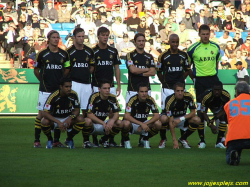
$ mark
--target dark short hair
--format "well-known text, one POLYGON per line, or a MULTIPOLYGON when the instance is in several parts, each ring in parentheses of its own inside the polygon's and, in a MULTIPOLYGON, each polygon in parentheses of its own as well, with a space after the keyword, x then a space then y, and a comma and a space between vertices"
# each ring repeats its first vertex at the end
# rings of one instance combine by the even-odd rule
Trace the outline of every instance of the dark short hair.
POLYGON ((208 30, 210 33, 210 27, 208 26, 209 25, 203 24, 199 27, 199 33, 203 30, 208 30))
POLYGON ((136 43, 137 38, 141 36, 145 38, 145 34, 144 33, 140 33, 140 32, 136 34, 135 33, 134 40, 136 43))
POLYGON ((111 87, 111 82, 110 81, 106 79, 103 79, 99 81, 98 86, 100 88, 105 84, 110 84, 111 87))
POLYGON ((73 36, 75 36, 79 33, 81 32, 85 32, 83 28, 75 28, 73 32, 73 36))
POLYGON ((149 90, 149 86, 148 83, 144 82, 140 82, 137 86, 137 89, 138 93, 140 89, 142 87, 147 87, 149 90))
POLYGON ((219 87, 223 88, 223 83, 220 81, 216 82, 213 86, 213 89, 215 87, 219 87))
POLYGON ((62 77, 59 82, 59 85, 63 86, 65 83, 66 82, 72 82, 72 80, 68 77, 70 76, 64 76, 66 77, 62 77))
POLYGON ((100 34, 105 33, 110 33, 110 30, 105 27, 100 27, 97 31, 97 36, 100 36, 100 34))
POLYGON ((180 82, 178 82, 174 84, 173 88, 175 91, 177 87, 181 87, 185 89, 185 84, 180 82))

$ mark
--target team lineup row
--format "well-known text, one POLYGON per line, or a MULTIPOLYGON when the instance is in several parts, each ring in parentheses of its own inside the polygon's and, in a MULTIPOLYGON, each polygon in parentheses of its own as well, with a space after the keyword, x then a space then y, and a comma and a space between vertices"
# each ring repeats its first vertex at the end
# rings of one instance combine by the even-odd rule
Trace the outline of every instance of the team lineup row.
MULTIPOLYGON (((178 111, 167 110, 165 100, 174 93, 174 87, 175 83, 185 83, 185 78, 189 75, 195 82, 196 96, 201 95, 206 89, 211 88, 214 84, 219 82, 216 72, 216 65, 220 58, 218 46, 209 40, 209 35, 210 31, 208 25, 202 25, 200 29, 201 42, 198 42, 191 46, 187 53, 178 50, 179 40, 178 35, 172 34, 169 39, 170 49, 160 55, 157 65, 157 75, 162 84, 162 109, 167 114, 174 113, 159 121, 159 113, 154 101, 150 96, 155 110, 144 106, 139 110, 148 109, 146 113, 138 113, 130 116, 128 122, 119 121, 118 119, 107 122, 108 126, 104 125, 107 112, 103 112, 97 110, 90 115, 89 105, 92 105, 88 99, 92 96, 92 87, 94 92, 101 94, 99 85, 104 79, 108 80, 110 84, 110 92, 114 95, 120 95, 120 72, 119 65, 121 63, 116 49, 107 45, 107 41, 109 36, 109 30, 104 27, 100 27, 97 32, 99 43, 95 48, 91 49, 83 44, 84 30, 80 28, 76 28, 73 33, 74 39, 74 45, 65 51, 57 47, 59 35, 56 31, 51 31, 48 35, 48 48, 40 51, 37 55, 34 73, 40 81, 38 108, 39 112, 35 122, 35 147, 41 147, 40 142, 40 137, 41 129, 50 126, 52 121, 62 128, 62 122, 66 121, 67 126, 71 124, 64 119, 61 123, 51 115, 47 118, 51 111, 46 112, 46 105, 51 106, 50 102, 49 95, 55 95, 55 91, 58 90, 59 81, 62 76, 69 76, 72 80, 72 89, 79 95, 79 107, 82 111, 84 118, 87 113, 88 118, 83 120, 81 125, 72 129, 80 129, 84 126, 88 127, 89 133, 95 134, 90 126, 92 123, 99 124, 104 128, 106 133, 110 132, 114 135, 125 126, 129 126, 132 124, 139 124, 140 128, 133 127, 134 130, 142 130, 142 137, 146 139, 160 131, 161 137, 161 141, 159 147, 165 147, 166 133, 165 131, 172 126, 173 121, 182 122, 182 135, 188 128, 184 126, 190 123, 190 128, 194 129, 197 124, 201 141, 198 147, 205 148, 204 129, 203 116, 195 117, 195 105, 192 100, 192 107, 189 103, 181 104, 181 109, 178 111), (200 64, 196 63, 197 59, 211 59, 206 63, 200 64), (117 94, 115 90, 113 76, 115 73, 117 84, 117 94), (146 121, 150 109, 154 116, 148 121, 146 121), (114 123, 115 120, 118 129, 112 129, 110 123, 114 123), (190 70, 190 62, 193 63, 194 71, 190 70), (189 105, 190 110, 190 114, 186 115, 186 111, 189 105), (200 51, 204 46, 206 51, 200 51), (199 57, 199 55, 207 55, 204 57, 199 57), (188 120, 184 120, 186 116, 188 120)), ((128 86, 126 100, 127 105, 126 109, 125 120, 128 115, 127 109, 132 98, 139 97, 138 86, 143 82, 147 88, 147 95, 150 94, 150 88, 149 77, 155 75, 156 69, 152 55, 144 51, 145 43, 145 36, 141 33, 137 33, 134 38, 136 49, 127 55, 126 63, 128 70, 128 86)), ((60 132, 59 127, 54 130, 54 140, 49 136, 50 143, 56 146, 64 146, 59 142, 60 132)), ((215 143, 221 148, 226 148, 219 140, 215 143)), ((85 147, 90 145, 88 138, 85 138, 85 147)), ((179 140, 186 145, 185 139, 188 137, 183 137, 179 140)), ((174 148, 179 147, 175 137, 174 144, 174 148)), ((189 95, 190 99, 192 94, 182 92, 183 96, 189 95)), ((124 142, 128 142, 126 136, 122 135, 124 142)), ((94 136, 94 144, 98 143, 96 136, 94 136)), ((70 111, 69 109, 61 109, 65 115, 65 110, 70 111)), ((102 141, 107 143, 107 137, 102 141)), ((130 132, 131 128, 127 128, 127 132, 130 132)), ((61 105, 58 105, 58 110, 60 110, 61 105)), ((113 138, 109 142, 114 143, 113 138)), ((61 115, 55 116, 61 118, 61 115)), ((184 86, 180 86, 184 90, 184 86)), ((60 91, 56 91, 59 95, 60 91)), ((46 132, 50 132, 47 128, 46 132)), ((84 133, 88 133, 85 129, 84 133)), ((175 100, 172 97, 171 101, 175 100)))

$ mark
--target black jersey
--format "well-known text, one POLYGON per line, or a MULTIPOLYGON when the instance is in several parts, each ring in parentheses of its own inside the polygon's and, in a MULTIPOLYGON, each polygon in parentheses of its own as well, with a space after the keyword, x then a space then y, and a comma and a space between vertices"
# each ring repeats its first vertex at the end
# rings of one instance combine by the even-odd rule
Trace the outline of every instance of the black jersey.
POLYGON ((113 80, 114 72, 114 66, 116 65, 120 65, 121 63, 118 53, 117 49, 113 48, 109 46, 105 49, 100 49, 100 48, 97 44, 93 49, 95 57, 95 67, 92 78, 92 85, 98 87, 98 82, 104 78, 110 81, 111 83, 111 87, 114 87, 114 78, 113 80))
POLYGON ((121 111, 119 104, 115 95, 111 94, 107 97, 109 98, 105 100, 104 101, 101 97, 99 92, 96 92, 91 95, 89 99, 87 110, 88 113, 92 113, 98 118, 103 121, 109 116, 109 112, 111 111, 114 113, 121 111))
POLYGON ((184 92, 184 96, 183 99, 179 100, 177 100, 174 93, 167 97, 165 101, 165 107, 162 112, 164 114, 165 114, 170 117, 172 116, 175 118, 180 117, 186 115, 187 109, 188 107, 191 111, 191 109, 196 109, 196 108, 193 97, 189 92, 184 92))
POLYGON ((158 59, 158 63, 157 65, 159 69, 158 70, 158 71, 163 72, 163 80, 162 87, 164 88, 173 89, 173 85, 177 82, 180 82, 185 83, 184 76, 184 71, 189 71, 190 69, 190 65, 188 59, 187 53, 184 52, 179 50, 177 54, 171 54, 171 53, 170 49, 161 54, 158 59))
POLYGON ((58 89, 59 87, 59 82, 62 77, 64 72, 64 68, 69 68, 70 66, 69 57, 68 53, 60 48, 58 52, 54 53, 50 51, 49 47, 45 48, 47 49, 42 50, 38 53, 36 57, 36 61, 34 67, 40 68, 40 74, 41 78, 40 83, 39 90, 45 92, 52 92, 58 89))
POLYGON ((70 57, 71 70, 70 75, 71 79, 76 82, 80 83, 89 84, 91 83, 91 79, 90 66, 94 66, 95 62, 94 59, 94 55, 93 50, 85 45, 84 46, 82 50, 77 50, 73 44, 68 50, 67 50, 70 57))
POLYGON ((51 93, 46 102, 44 106, 44 110, 45 112, 49 112, 52 116, 60 118, 65 118, 72 114, 72 110, 76 108, 79 108, 80 106, 77 93, 76 92, 72 90, 69 96, 62 97, 60 94, 60 90, 54 91, 56 92, 51 93))
POLYGON ((213 111, 220 111, 218 110, 223 109, 224 105, 229 101, 230 101, 230 93, 223 89, 220 97, 215 97, 214 98, 212 89, 205 91, 199 98, 198 96, 197 102, 200 103, 201 107, 201 112, 205 112, 208 110, 206 109, 211 109, 213 111))
POLYGON ((155 69, 154 59, 152 55, 148 53, 145 52, 141 54, 135 50, 127 54, 126 61, 126 65, 128 69, 128 86, 127 91, 136 91, 138 90, 137 85, 142 82, 144 82, 148 84, 148 87, 150 91, 150 86, 149 77, 142 76, 142 74, 134 74, 130 72, 129 68, 130 66, 134 66, 141 69, 149 68, 154 67, 155 69))
POLYGON ((159 113, 157 106, 154 99, 150 96, 147 97, 145 102, 143 102, 139 101, 138 94, 132 97, 131 97, 126 107, 126 113, 130 113, 132 117, 139 121, 144 122, 147 120, 150 111, 150 109, 152 113, 159 113))

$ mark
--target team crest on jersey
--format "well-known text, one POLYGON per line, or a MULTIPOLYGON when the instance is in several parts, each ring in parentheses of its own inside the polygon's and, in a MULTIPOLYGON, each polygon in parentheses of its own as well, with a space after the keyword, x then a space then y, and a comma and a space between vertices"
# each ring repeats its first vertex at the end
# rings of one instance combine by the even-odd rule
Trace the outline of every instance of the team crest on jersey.
POLYGON ((44 108, 44 109, 49 110, 50 110, 51 106, 52 105, 46 104, 44 108))
POLYGON ((91 104, 89 104, 89 109, 92 110, 93 109, 93 105, 91 104))
POLYGON ((146 65, 149 65, 149 60, 146 60, 146 65))
POLYGON ((76 61, 75 57, 73 60, 74 61, 76 61))
POLYGON ((63 59, 62 57, 60 62, 63 63, 64 60, 63 59))
POLYGON ((167 64, 172 64, 169 62, 167 62, 167 64))
POLYGON ((111 53, 110 55, 110 59, 113 59, 113 55, 111 53))
POLYGON ((131 112, 131 107, 127 106, 126 108, 126 112, 131 112))
POLYGON ((86 61, 89 61, 89 56, 87 56, 86 59, 86 61))
POLYGON ((46 63, 49 63, 49 60, 46 60, 46 63))
POLYGON ((183 64, 183 60, 181 58, 180 64, 183 64))
POLYGON ((59 104, 58 106, 57 104, 57 108, 60 108, 59 104))
POLYGON ((98 55, 97 59, 101 59, 98 55))
POLYGON ((212 56, 214 53, 212 50, 211 52, 212 56))
POLYGON ((149 112, 149 108, 147 107, 145 111, 146 113, 149 112))
POLYGON ((137 59, 135 62, 136 63, 138 63, 137 59))

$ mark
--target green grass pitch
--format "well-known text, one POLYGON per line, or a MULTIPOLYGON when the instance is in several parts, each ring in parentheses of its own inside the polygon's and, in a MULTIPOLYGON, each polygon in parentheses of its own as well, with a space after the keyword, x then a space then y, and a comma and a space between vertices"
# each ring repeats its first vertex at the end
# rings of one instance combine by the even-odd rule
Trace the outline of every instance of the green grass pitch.
MULTIPOLYGON (((108 148, 110 149, 99 148, 83 149, 81 133, 77 135, 74 140, 76 149, 72 150, 65 148, 55 148, 51 150, 45 149, 46 141, 44 134, 41 135, 41 143, 44 148, 38 149, 33 148, 34 130, 34 121, 35 117, 0 117, 0 131, 1 135, 0 150, 0 187, 76 187, 80 186, 89 187, 149 187, 181 187, 190 186, 187 182, 230 182, 249 182, 250 187, 250 150, 243 150, 241 162, 239 166, 230 166, 225 163, 225 150, 213 148, 217 137, 211 133, 210 129, 206 128, 206 137, 207 147, 201 150, 197 148, 198 138, 198 133, 196 132, 188 139, 192 149, 185 149, 181 147, 177 150, 172 150, 172 139, 169 132, 167 132, 168 139, 166 149, 160 149, 157 147, 160 139, 159 134, 149 140, 152 147, 150 150, 137 147, 138 135, 131 135, 131 143, 134 149, 128 150, 121 148, 108 148)), ((61 136, 62 143, 65 139, 66 135, 64 132, 61 136)), ((120 141, 120 133, 115 139, 118 144, 120 141)), ((176 130, 177 137, 179 137, 179 129, 176 130)))

